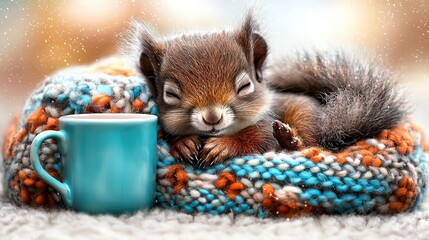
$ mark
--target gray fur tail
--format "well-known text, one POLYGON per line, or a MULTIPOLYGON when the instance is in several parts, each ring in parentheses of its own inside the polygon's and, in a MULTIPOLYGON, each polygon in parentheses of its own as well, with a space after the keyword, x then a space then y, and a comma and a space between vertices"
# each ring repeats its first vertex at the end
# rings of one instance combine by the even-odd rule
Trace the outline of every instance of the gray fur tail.
POLYGON ((319 140, 322 146, 332 150, 336 150, 354 143, 360 139, 372 137, 384 129, 392 128, 402 120, 407 113, 407 106, 403 93, 399 89, 393 75, 386 69, 379 66, 372 61, 364 60, 364 58, 352 55, 347 55, 343 52, 327 53, 314 52, 316 53, 305 53, 294 58, 272 67, 271 75, 266 80, 270 86, 278 91, 300 93, 317 98, 322 105, 321 113, 318 117, 319 140))

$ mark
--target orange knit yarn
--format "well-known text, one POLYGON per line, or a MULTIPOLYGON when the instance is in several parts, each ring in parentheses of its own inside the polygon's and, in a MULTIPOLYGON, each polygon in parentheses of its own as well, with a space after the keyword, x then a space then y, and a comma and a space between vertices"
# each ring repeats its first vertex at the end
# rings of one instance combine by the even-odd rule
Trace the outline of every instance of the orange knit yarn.
POLYGON ((398 184, 398 188, 394 193, 395 199, 389 202, 389 208, 393 213, 397 213, 402 212, 408 209, 413 206, 415 198, 416 198, 417 194, 415 186, 415 184, 411 179, 407 177, 403 177, 399 182, 398 184))
POLYGON ((11 122, 11 123, 5 135, 2 147, 2 151, 4 155, 4 159, 12 159, 13 157, 13 147, 18 139, 15 136, 18 129, 19 115, 17 115, 11 122))
MULTIPOLYGON (((28 176, 23 170, 20 170, 17 175, 12 178, 9 183, 11 188, 15 189, 17 185, 20 186, 20 194, 21 200, 24 204, 35 205, 40 205, 38 206, 44 205, 52 207, 57 206, 57 204, 54 199, 51 193, 48 189, 48 185, 40 179, 33 170, 28 176)), ((55 178, 60 181, 62 181, 60 174, 55 170, 51 169, 46 171, 55 178)))
MULTIPOLYGON (((110 109, 111 96, 110 98, 109 96, 103 94, 92 96, 91 103, 87 108, 87 112, 96 113, 100 113, 104 111, 106 109, 110 109)), ((116 108, 116 111, 115 110, 115 109, 112 109, 112 113, 113 112, 118 112, 120 111, 116 108)))
POLYGON ((48 117, 43 107, 38 107, 36 110, 29 115, 26 121, 26 129, 33 134, 36 129, 38 127, 46 123, 48 119, 48 117))
POLYGON ((143 108, 144 110, 145 105, 140 99, 136 98, 133 102, 132 107, 132 112, 138 113, 136 112, 142 112, 143 108))
POLYGON ((241 182, 236 181, 235 177, 230 173, 225 172, 220 174, 218 178, 214 183, 214 184, 216 188, 221 190, 231 199, 235 199, 235 196, 239 194, 245 187, 244 186, 241 182))
MULTIPOLYGON (((378 155, 387 156, 388 153, 384 150, 381 150, 363 140, 357 142, 354 146, 349 147, 338 153, 333 152, 325 151, 317 147, 313 147, 302 150, 303 155, 311 160, 316 163, 320 162, 323 158, 323 156, 332 155, 336 157, 336 161, 341 164, 345 163, 347 157, 361 157, 361 163, 365 166, 380 167, 384 161, 374 155, 378 155)), ((384 130, 378 134, 375 138, 390 147, 394 147, 400 154, 410 154, 413 148, 413 144, 412 137, 409 132, 405 127, 401 125, 389 130, 384 130)))
POLYGON ((290 218, 305 215, 309 213, 317 213, 316 209, 313 207, 304 203, 293 200, 288 201, 282 200, 276 197, 273 185, 267 184, 262 185, 262 192, 265 197, 262 203, 263 208, 269 210, 273 215, 281 217, 290 218))
POLYGON ((180 190, 186 187, 188 181, 188 177, 183 169, 183 167, 179 165, 174 165, 170 167, 168 171, 163 178, 164 179, 168 180, 174 187, 174 188, 173 192, 176 194, 180 192, 180 190))

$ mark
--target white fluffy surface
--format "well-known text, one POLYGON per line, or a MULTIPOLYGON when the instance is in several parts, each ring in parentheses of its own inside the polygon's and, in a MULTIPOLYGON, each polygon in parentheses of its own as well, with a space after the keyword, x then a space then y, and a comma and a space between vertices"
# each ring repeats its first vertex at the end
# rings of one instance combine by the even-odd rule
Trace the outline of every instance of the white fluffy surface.
POLYGON ((254 217, 229 215, 215 216, 203 214, 195 216, 157 208, 147 212, 139 212, 131 215, 115 216, 95 216, 62 210, 47 210, 24 207, 18 207, 9 203, 4 197, 0 199, 0 239, 71 239, 75 240, 82 239, 183 239, 242 239, 246 240, 257 239, 265 240, 282 238, 287 239, 423 239, 429 239, 429 196, 427 196, 420 209, 412 213, 389 216, 372 215, 368 216, 358 216, 354 215, 342 216, 330 216, 304 217, 291 220, 279 219, 259 219, 254 217))

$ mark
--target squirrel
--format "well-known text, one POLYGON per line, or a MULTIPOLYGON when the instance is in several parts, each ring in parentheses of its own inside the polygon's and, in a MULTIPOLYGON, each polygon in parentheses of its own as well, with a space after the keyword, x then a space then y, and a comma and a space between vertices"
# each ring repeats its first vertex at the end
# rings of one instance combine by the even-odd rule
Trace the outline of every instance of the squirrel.
POLYGON ((358 140, 372 136, 385 129, 395 126, 405 116, 405 101, 397 89, 397 85, 389 71, 358 57, 351 57, 340 51, 331 53, 305 52, 294 59, 285 59, 266 66, 266 59, 268 55, 268 46, 252 14, 248 13, 239 29, 204 33, 184 34, 166 39, 160 38, 148 25, 134 20, 121 47, 122 52, 145 78, 157 104, 160 123, 170 147, 170 153, 176 159, 204 165, 222 162, 232 157, 275 150, 297 150, 309 146, 320 146, 329 150, 335 151, 352 144, 358 140))

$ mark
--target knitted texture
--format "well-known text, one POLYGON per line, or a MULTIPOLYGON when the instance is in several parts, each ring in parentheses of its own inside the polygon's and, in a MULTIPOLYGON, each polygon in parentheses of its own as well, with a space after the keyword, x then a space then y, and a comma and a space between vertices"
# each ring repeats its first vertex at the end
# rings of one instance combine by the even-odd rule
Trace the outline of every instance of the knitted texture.
MULTIPOLYGON (((424 194, 427 178, 425 143, 422 131, 410 120, 392 129, 385 130, 373 138, 360 141, 338 153, 328 152, 316 147, 307 148, 301 151, 282 153, 269 152, 262 155, 256 155, 234 158, 223 163, 203 168, 199 168, 176 161, 168 154, 168 146, 160 133, 158 142, 157 187, 156 198, 157 206, 175 209, 189 213, 205 212, 213 214, 232 213, 268 217, 272 216, 291 217, 307 214, 336 213, 396 213, 409 211, 415 209, 424 194)), ((33 93, 26 102, 21 116, 16 118, 5 137, 3 148, 4 164, 8 196, 13 203, 49 207, 63 207, 59 194, 40 179, 34 172, 29 159, 29 149, 32 141, 37 134, 45 130, 58 130, 58 118, 64 115, 73 114, 103 112, 123 113, 128 112, 158 114, 145 80, 138 76, 118 58, 111 58, 104 61, 88 66, 65 69, 47 78, 33 93)), ((60 152, 55 141, 51 139, 44 142, 40 151, 40 159, 43 167, 54 177, 61 180, 60 152)))

